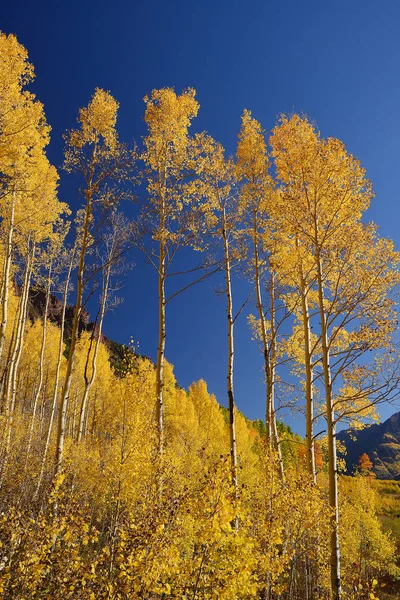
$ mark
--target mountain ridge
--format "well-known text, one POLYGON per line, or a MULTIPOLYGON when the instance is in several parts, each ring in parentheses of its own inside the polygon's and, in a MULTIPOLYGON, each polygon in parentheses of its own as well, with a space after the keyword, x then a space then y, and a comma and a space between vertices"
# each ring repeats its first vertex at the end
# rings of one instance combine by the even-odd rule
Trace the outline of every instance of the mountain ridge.
POLYGON ((348 454, 343 457, 346 463, 347 474, 352 474, 357 466, 360 456, 365 452, 369 457, 373 464, 373 470, 378 479, 387 479, 400 480, 400 411, 392 415, 382 423, 369 425, 361 430, 348 429, 341 431, 337 434, 337 439, 345 445, 348 454))

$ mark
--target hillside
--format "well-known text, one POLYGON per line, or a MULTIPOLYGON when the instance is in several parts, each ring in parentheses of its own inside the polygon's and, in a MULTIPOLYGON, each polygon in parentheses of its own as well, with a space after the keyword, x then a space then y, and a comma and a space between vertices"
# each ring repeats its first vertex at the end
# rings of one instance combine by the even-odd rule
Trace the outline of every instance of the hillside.
POLYGON ((373 470, 379 479, 389 479, 400 480, 400 411, 390 417, 383 423, 371 425, 360 431, 348 430, 342 431, 338 433, 338 440, 346 445, 347 453, 345 457, 348 474, 352 473, 357 464, 360 457, 364 452, 368 454, 373 464, 373 470))

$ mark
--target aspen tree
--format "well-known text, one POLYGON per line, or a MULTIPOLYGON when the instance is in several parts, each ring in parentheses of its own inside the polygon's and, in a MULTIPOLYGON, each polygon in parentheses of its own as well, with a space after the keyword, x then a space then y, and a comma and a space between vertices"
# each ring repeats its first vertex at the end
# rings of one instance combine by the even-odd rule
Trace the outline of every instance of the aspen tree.
POLYGON ((24 342, 30 285, 39 245, 52 238, 54 224, 62 213, 66 211, 66 205, 57 200, 57 183, 58 177, 56 171, 48 162, 41 149, 37 148, 27 166, 25 176, 26 188, 24 198, 24 206, 19 209, 21 215, 15 225, 16 229, 17 243, 25 263, 18 313, 9 350, 9 359, 5 369, 3 389, 3 403, 6 411, 7 423, 3 450, 2 473, 3 479, 7 468, 17 396, 18 369, 22 354, 24 342))
POLYGON ((28 61, 28 53, 12 34, 8 36, 0 32, 0 199, 0 215, 2 219, 1 227, 5 242, 5 253, 0 291, 0 359, 3 353, 8 317, 8 308, 10 280, 17 224, 28 215, 32 205, 29 201, 30 194, 42 176, 44 167, 38 164, 45 161, 43 151, 49 140, 49 127, 46 122, 42 104, 36 100, 34 95, 24 89, 34 78, 33 67, 28 61), (40 173, 39 179, 34 175, 40 173))
POLYGON ((244 111, 237 149, 237 162, 236 173, 242 184, 240 191, 240 199, 245 217, 245 233, 250 239, 251 247, 249 251, 250 275, 254 281, 258 314, 258 320, 264 360, 264 368, 266 388, 266 430, 267 444, 278 452, 281 474, 284 479, 284 469, 280 441, 276 423, 275 398, 277 355, 277 319, 276 302, 277 274, 272 262, 272 237, 270 219, 270 213, 275 193, 273 181, 269 173, 270 162, 268 157, 264 131, 248 110, 244 111), (262 296, 262 286, 268 293, 270 319, 268 331, 264 302, 262 296))
POLYGON ((269 172, 270 163, 267 154, 267 150, 263 132, 258 122, 252 118, 250 111, 244 111, 237 149, 237 170, 239 179, 244 181, 241 191, 241 200, 244 206, 244 210, 249 213, 249 235, 253 244, 251 260, 254 264, 254 275, 257 305, 263 349, 266 386, 266 431, 268 444, 272 439, 273 435, 272 420, 273 419, 270 395, 270 359, 269 344, 267 336, 267 328, 262 297, 261 284, 266 268, 261 247, 262 241, 261 236, 264 231, 268 217, 268 198, 271 194, 272 188, 272 182, 269 172))
POLYGON ((158 451, 160 458, 164 451, 164 374, 166 335, 166 307, 169 301, 187 288, 203 278, 202 276, 167 296, 166 283, 169 277, 180 274, 171 272, 171 267, 178 252, 189 245, 195 236, 191 190, 188 184, 193 168, 191 156, 191 140, 188 130, 192 120, 197 114, 199 107, 193 88, 185 90, 178 96, 172 88, 164 88, 153 92, 144 98, 146 109, 144 118, 148 128, 148 134, 144 139, 144 150, 141 157, 145 165, 144 174, 147 186, 147 200, 136 226, 134 237, 136 247, 144 253, 148 261, 156 269, 158 280, 158 345, 156 367, 156 420, 158 431, 158 451))
POLYGON ((236 186, 235 167, 233 160, 225 158, 223 147, 209 136, 202 134, 196 137, 198 145, 201 150, 197 159, 197 167, 199 175, 198 192, 203 197, 201 207, 204 217, 204 231, 208 231, 207 238, 211 238, 211 243, 221 251, 225 285, 224 291, 226 298, 228 352, 227 361, 227 388, 230 436, 231 469, 232 483, 236 498, 238 498, 238 477, 236 427, 236 409, 234 395, 234 325, 239 312, 235 315, 233 311, 232 282, 232 269, 239 260, 240 255, 235 247, 235 241, 238 235, 238 227, 241 221, 242 211, 236 186))
MULTIPOLYGON (((311 244, 316 241, 317 247, 312 247, 311 251, 315 257, 318 283, 317 287, 320 316, 322 354, 329 447, 329 495, 332 511, 331 557, 331 585, 333 597, 338 600, 341 596, 340 565, 340 556, 338 526, 339 525, 337 475, 336 440, 334 426, 331 371, 326 317, 325 316, 323 280, 321 270, 321 250, 315 237, 318 237, 316 187, 311 188, 310 194, 307 184, 304 180, 303 173, 313 174, 313 163, 318 155, 318 139, 309 123, 304 123, 304 134, 302 139, 302 130, 303 122, 296 116, 289 121, 284 118, 281 125, 274 130, 271 141, 276 162, 278 175, 287 185, 292 203, 301 203, 302 209, 309 209, 302 216, 301 229, 311 244)), ((295 218, 299 218, 296 208, 292 207, 295 218)), ((322 214, 325 219, 328 215, 322 214)))
MULTIPOLYGON (((305 439, 307 469, 315 485, 317 476, 316 466, 314 424, 316 420, 314 394, 314 367, 319 358, 320 339, 312 331, 312 319, 315 315, 316 296, 313 287, 315 280, 315 271, 310 258, 299 242, 299 237, 296 233, 290 238, 286 237, 284 246, 279 254, 279 273, 282 281, 288 289, 285 300, 291 313, 295 318, 291 336, 285 342, 285 350, 289 359, 294 362, 293 374, 301 378, 301 383, 304 388, 306 421, 306 434, 305 439)), ((277 235, 285 236, 285 225, 281 222, 283 210, 279 207, 275 212, 274 219, 277 235)))
POLYGON ((111 292, 115 292, 115 287, 111 291, 112 279, 122 269, 124 256, 129 246, 129 236, 130 226, 128 222, 121 213, 113 213, 110 217, 110 225, 106 227, 102 234, 102 244, 103 248, 97 251, 98 259, 100 262, 100 268, 102 283, 98 317, 94 326, 90 341, 84 372, 85 385, 80 407, 79 418, 79 426, 77 439, 78 443, 83 438, 85 427, 85 419, 87 411, 87 405, 90 391, 96 379, 97 367, 97 359, 99 351, 99 346, 101 342, 104 318, 107 311, 112 305, 112 301, 116 302, 115 294, 110 298, 111 292))
POLYGON ((25 270, 24 279, 21 289, 21 305, 11 362, 7 367, 6 387, 4 395, 12 393, 14 405, 15 401, 18 366, 22 355, 30 287, 32 276, 41 245, 50 241, 57 236, 56 225, 61 214, 69 212, 65 204, 60 202, 57 197, 57 188, 58 176, 54 167, 50 164, 39 148, 38 155, 31 159, 26 169, 26 189, 24 195, 24 202, 19 209, 19 218, 15 225, 16 231, 16 244, 25 263, 25 270))
MULTIPOLYGON (((55 263, 61 251, 61 248, 65 239, 68 229, 64 224, 60 223, 57 227, 57 231, 46 249, 42 258, 42 262, 47 272, 45 278, 45 297, 41 345, 39 360, 39 368, 38 381, 34 395, 32 410, 31 421, 27 446, 26 454, 25 473, 29 461, 38 405, 44 382, 44 360, 47 338, 50 299, 54 280, 55 263)), ((51 417, 50 421, 52 426, 53 417, 51 417)))
POLYGON ((97 208, 101 208, 105 211, 113 206, 118 195, 114 188, 126 180, 129 158, 126 148, 119 143, 116 128, 118 104, 109 92, 97 88, 88 106, 80 110, 78 120, 78 129, 70 131, 65 136, 66 146, 64 167, 68 173, 80 173, 84 181, 84 205, 81 222, 77 234, 79 240, 76 300, 66 372, 62 391, 58 422, 56 464, 56 474, 60 473, 62 467, 65 433, 66 414, 71 387, 79 323, 83 307, 85 287, 87 283, 86 257, 93 242, 94 229, 97 224, 96 219, 97 208))
POLYGON ((64 285, 60 326, 56 371, 53 391, 51 403, 51 408, 44 448, 38 480, 33 498, 37 498, 43 480, 50 443, 54 419, 56 411, 60 381, 61 368, 63 359, 65 322, 66 311, 70 286, 71 273, 75 265, 76 246, 74 246, 70 256, 64 256, 61 261, 67 264, 67 270, 64 285))
POLYGON ((309 286, 306 279, 304 268, 301 256, 299 256, 298 272, 299 274, 299 287, 301 298, 301 317, 303 328, 304 350, 305 386, 306 414, 306 439, 307 457, 306 459, 308 471, 312 478, 314 483, 316 483, 315 441, 313 428, 314 420, 314 396, 313 381, 314 377, 313 362, 313 348, 311 332, 310 312, 309 303, 309 286))
MULTIPOLYGON (((318 376, 323 384, 328 440, 329 468, 329 498, 332 511, 331 526, 331 588, 335 600, 342 596, 340 571, 339 521, 336 431, 337 413, 343 417, 347 410, 351 414, 357 404, 356 414, 365 416, 371 403, 370 396, 382 397, 382 382, 378 382, 374 374, 355 362, 368 351, 389 346, 394 324, 390 294, 397 282, 398 277, 395 269, 398 259, 390 242, 378 239, 373 227, 363 225, 360 220, 363 213, 368 207, 372 196, 371 185, 358 161, 347 152, 342 142, 332 138, 323 140, 307 120, 294 115, 290 120, 284 117, 274 131, 271 140, 278 176, 282 183, 282 197, 287 216, 286 225, 292 235, 299 235, 314 263, 315 287, 320 325, 319 335, 321 356, 318 376)), ((383 384, 389 394, 392 384, 383 384)))

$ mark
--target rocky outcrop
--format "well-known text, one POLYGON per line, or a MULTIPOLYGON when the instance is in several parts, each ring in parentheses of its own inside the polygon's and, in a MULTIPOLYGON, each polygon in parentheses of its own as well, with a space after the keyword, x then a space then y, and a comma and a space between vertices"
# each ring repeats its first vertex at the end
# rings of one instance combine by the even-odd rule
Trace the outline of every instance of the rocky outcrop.
POLYGON ((370 425, 359 431, 349 429, 338 433, 338 440, 344 443, 348 454, 344 456, 346 463, 348 474, 352 474, 356 466, 361 455, 365 452, 369 457, 373 464, 373 470, 379 479, 389 479, 400 480, 400 411, 390 417, 383 423, 370 425))
MULTIPOLYGON (((130 353, 130 350, 124 345, 114 341, 101 334, 101 341, 108 349, 110 362, 117 374, 123 375, 125 371, 125 361, 126 353, 130 353)), ((29 293, 28 315, 32 323, 39 318, 42 319, 44 316, 46 301, 46 294, 44 290, 40 288, 32 288, 29 293)), ((58 326, 61 326, 63 305, 60 299, 52 293, 49 302, 48 319, 58 326)), ((86 309, 82 309, 79 325, 79 334, 85 331, 90 333, 93 332, 95 337, 98 332, 98 324, 94 321, 90 321, 90 315, 86 309)), ((66 308, 64 336, 64 340, 68 349, 71 336, 75 306, 71 305, 66 308)), ((141 356, 134 354, 139 359, 141 356)))
MULTIPOLYGON (((43 318, 45 309, 46 298, 46 294, 44 290, 40 288, 32 288, 29 293, 29 300, 28 315, 31 321, 34 321, 38 318, 43 318)), ((63 306, 61 301, 53 294, 51 294, 49 302, 48 319, 52 322, 59 326, 61 325, 62 315, 62 310, 63 306)), ((90 316, 87 310, 82 308, 79 324, 79 333, 86 331, 90 332, 97 328, 96 322, 90 322, 90 316)), ((64 337, 67 342, 71 337, 75 306, 70 305, 66 307, 65 324, 65 332, 64 337)), ((102 335, 101 341, 107 344, 107 338, 102 335)))

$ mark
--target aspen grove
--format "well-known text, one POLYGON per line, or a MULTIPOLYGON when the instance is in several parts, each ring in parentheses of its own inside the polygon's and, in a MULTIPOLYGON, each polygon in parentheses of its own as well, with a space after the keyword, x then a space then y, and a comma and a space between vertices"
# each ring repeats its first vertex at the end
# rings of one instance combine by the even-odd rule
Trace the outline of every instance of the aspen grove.
POLYGON ((117 102, 109 91, 98 88, 78 114, 76 127, 65 133, 64 170, 72 180, 81 205, 77 212, 59 199, 59 174, 46 155, 51 133, 42 104, 30 90, 35 75, 26 50, 13 35, 0 35, 0 599, 184 600, 342 600, 384 598, 379 582, 399 576, 394 538, 382 530, 377 513, 377 494, 366 466, 352 477, 343 476, 336 431, 341 422, 359 428, 378 418, 379 405, 398 396, 397 310, 400 256, 391 240, 380 237, 377 226, 364 218, 374 194, 363 167, 338 138, 324 138, 305 115, 282 115, 269 135, 248 109, 238 118, 237 151, 232 157, 206 132, 192 133, 191 125, 200 109, 195 90, 153 89, 144 100, 145 137, 135 147, 119 139, 117 102), (223 408, 201 380, 181 389, 168 360, 169 305, 189 288, 215 278, 222 282, 221 301, 226 305, 226 353, 219 366, 228 384, 223 408), (157 306, 158 344, 155 363, 130 348, 108 341, 103 334, 108 311, 118 307, 118 282, 127 277, 140 290, 131 255, 153 267, 157 306), (250 421, 235 407, 235 324, 245 317, 244 307, 254 310, 248 317, 249 333, 261 351, 265 389, 265 421, 250 421), (281 396, 304 418, 305 439, 295 434, 279 418, 281 396), (237 277, 243 278, 250 291, 244 306, 234 293, 237 277), (97 315, 90 329, 82 323, 88 301, 97 315))

